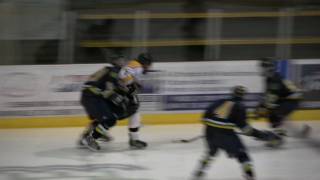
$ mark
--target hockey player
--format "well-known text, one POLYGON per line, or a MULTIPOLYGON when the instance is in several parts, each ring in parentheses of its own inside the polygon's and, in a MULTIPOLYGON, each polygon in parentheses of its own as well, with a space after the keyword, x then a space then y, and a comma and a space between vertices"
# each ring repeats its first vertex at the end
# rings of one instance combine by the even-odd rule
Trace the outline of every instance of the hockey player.
POLYGON ((239 128, 245 135, 254 137, 259 140, 266 141, 273 141, 280 145, 281 143, 281 137, 270 131, 261 131, 254 128, 247 123, 246 109, 242 102, 244 96, 247 90, 242 86, 235 86, 233 89, 231 98, 218 100, 210 105, 205 111, 203 117, 203 122, 205 125, 205 140, 207 144, 208 150, 203 158, 200 162, 200 165, 194 175, 196 179, 200 179, 204 176, 205 172, 211 161, 220 149, 226 151, 231 158, 236 158, 241 165, 246 180, 256 180, 255 174, 253 169, 253 165, 246 148, 234 130, 234 128, 239 128))
POLYGON ((140 125, 140 116, 137 112, 139 105, 137 94, 138 91, 141 86, 138 80, 139 76, 147 71, 152 61, 150 54, 140 54, 137 59, 129 62, 127 66, 123 66, 123 61, 118 61, 112 62, 113 66, 111 67, 106 67, 92 75, 88 82, 85 83, 85 87, 82 93, 82 97, 81 101, 90 117, 93 121, 85 132, 79 144, 83 145, 94 151, 100 150, 99 144, 95 141, 99 138, 107 141, 111 139, 111 137, 108 130, 115 125, 116 121, 124 119, 129 117, 129 144, 131 148, 141 149, 147 147, 147 143, 139 139, 138 132, 140 125))
POLYGON ((121 69, 124 65, 125 61, 124 57, 113 57, 111 61, 112 66, 107 66, 98 71, 90 76, 87 82, 85 82, 83 89, 81 93, 81 103, 86 111, 89 117, 92 121, 83 134, 79 144, 87 147, 91 150, 95 151, 100 150, 100 146, 95 140, 99 138, 110 139, 109 135, 108 130, 115 125, 120 115, 127 111, 127 107, 129 101, 127 97, 128 90, 119 80, 118 75, 121 69))
MULTIPOLYGON (((269 121, 271 128, 273 128, 276 133, 285 135, 286 131, 282 127, 284 121, 293 111, 297 109, 302 98, 302 93, 293 83, 289 81, 284 79, 280 74, 276 72, 276 65, 274 60, 270 58, 262 58, 260 65, 262 69, 262 73, 265 78, 265 92, 263 96, 263 99, 256 109, 255 113, 259 117, 267 117, 269 121)), ((309 126, 305 126, 301 132, 307 134, 309 130, 309 126)))
POLYGON ((129 117, 129 143, 131 147, 143 148, 147 146, 147 143, 139 139, 139 129, 141 125, 141 123, 140 114, 138 110, 139 106, 139 102, 137 94, 138 92, 141 88, 142 87, 141 78, 142 75, 147 73, 153 61, 153 57, 148 53, 140 53, 137 58, 132 60, 123 68, 122 69, 119 74, 120 78, 124 84, 128 87, 130 94, 129 98, 130 102, 130 109, 128 109, 129 114, 125 117, 129 117))

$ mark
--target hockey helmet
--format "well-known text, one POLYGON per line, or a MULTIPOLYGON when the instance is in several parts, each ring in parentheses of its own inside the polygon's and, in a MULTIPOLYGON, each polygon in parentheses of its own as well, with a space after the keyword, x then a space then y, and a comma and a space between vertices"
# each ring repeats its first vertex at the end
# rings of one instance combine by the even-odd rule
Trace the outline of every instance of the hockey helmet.
POLYGON ((138 55, 137 60, 139 62, 143 65, 145 65, 150 66, 152 63, 154 61, 152 56, 150 55, 152 54, 146 53, 142 53, 138 55))
POLYGON ((128 61, 126 57, 122 55, 115 54, 110 56, 109 57, 110 63, 114 65, 115 66, 117 66, 122 67, 126 65, 127 61, 128 61))
POLYGON ((267 75, 268 76, 273 74, 276 70, 276 63, 274 59, 269 57, 267 57, 259 59, 261 60, 260 65, 262 67, 263 75, 267 75))
POLYGON ((247 93, 247 90, 244 86, 238 85, 234 87, 233 86, 232 92, 232 96, 236 98, 243 98, 246 93, 247 93))

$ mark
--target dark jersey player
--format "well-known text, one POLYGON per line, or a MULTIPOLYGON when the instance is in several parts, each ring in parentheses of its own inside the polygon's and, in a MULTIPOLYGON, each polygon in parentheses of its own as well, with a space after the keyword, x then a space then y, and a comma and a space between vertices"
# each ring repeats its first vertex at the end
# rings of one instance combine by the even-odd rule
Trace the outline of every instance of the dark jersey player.
POLYGON ((207 145, 207 151, 204 157, 200 162, 200 166, 195 173, 195 178, 198 179, 202 178, 210 162, 219 150, 225 150, 231 158, 236 158, 241 165, 243 170, 244 176, 247 180, 254 180, 255 176, 252 162, 246 149, 246 148, 233 128, 239 128, 245 135, 254 137, 259 140, 266 141, 273 141, 280 145, 282 141, 280 136, 275 134, 270 131, 261 131, 254 128, 247 123, 246 108, 242 102, 245 94, 247 90, 242 86, 237 86, 233 88, 232 95, 231 99, 224 99, 218 100, 209 105, 205 111, 203 115, 203 122, 205 125, 205 138, 207 145))
POLYGON ((92 74, 84 85, 81 94, 81 103, 89 117, 92 121, 83 134, 79 144, 97 152, 100 148, 99 144, 95 140, 102 137, 102 138, 107 139, 110 137, 108 132, 109 128, 113 127, 121 114, 122 114, 126 111, 128 100, 126 97, 126 93, 128 92, 127 88, 120 83, 118 76, 118 74, 124 64, 125 60, 124 57, 114 57, 111 61, 112 66, 107 66, 92 74))
MULTIPOLYGON (((265 78, 265 91, 261 102, 258 106, 256 110, 257 116, 264 116, 268 118, 271 128, 273 128, 275 132, 277 132, 281 134, 285 134, 285 130, 281 128, 285 121, 293 111, 297 109, 302 98, 302 94, 301 90, 296 87, 292 82, 283 78, 276 70, 276 65, 274 60, 270 58, 262 58, 260 65, 262 69, 262 74, 265 78)), ((309 132, 309 127, 305 126, 302 132, 306 134, 308 130, 309 132)))

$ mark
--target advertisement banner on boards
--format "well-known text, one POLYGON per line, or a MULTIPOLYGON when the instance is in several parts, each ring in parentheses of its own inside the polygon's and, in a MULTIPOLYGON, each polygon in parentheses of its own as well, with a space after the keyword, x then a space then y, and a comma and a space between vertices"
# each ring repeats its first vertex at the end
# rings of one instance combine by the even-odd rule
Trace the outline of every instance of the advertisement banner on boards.
MULTIPOLYGON (((64 115, 75 115, 86 114, 80 104, 80 93, 83 83, 87 80, 89 75, 97 71, 107 64, 79 64, 75 65, 46 65, 24 66, 0 66, 0 117, 23 116, 41 116, 64 115)), ((154 76, 150 76, 143 81, 146 83, 145 90, 146 93, 140 96, 140 100, 142 101, 141 109, 144 111, 157 111, 161 110, 161 96, 157 94, 158 84, 153 82, 154 80, 154 76)))
MULTIPOLYGON (((215 99, 228 96, 231 88, 236 85, 242 85, 248 88, 251 94, 246 103, 251 106, 255 103, 258 94, 262 92, 262 81, 256 61, 239 61, 230 63, 230 61, 221 61, 217 62, 191 62, 169 63, 155 63, 152 71, 147 74, 143 79, 144 89, 140 95, 141 107, 141 112, 156 112, 180 110, 202 110, 206 105, 215 99)), ((78 64, 76 65, 46 65, 24 66, 0 66, 0 117, 17 116, 44 116, 85 114, 79 102, 81 88, 88 76, 101 68, 106 64, 78 64)))
POLYGON ((301 105, 302 108, 311 109, 316 109, 320 108, 320 64, 319 60, 313 59, 307 59, 301 60, 303 59, 299 60, 296 60, 292 61, 291 68, 293 70, 292 74, 292 78, 297 85, 303 90, 304 94, 304 100, 301 105))
POLYGON ((202 110, 211 102, 217 99, 229 97, 230 89, 236 85, 241 85, 247 87, 250 94, 246 100, 246 103, 251 107, 255 105, 258 98, 257 94, 261 93, 263 91, 262 78, 259 70, 257 61, 218 61, 214 62, 195 62, 173 63, 164 63, 157 65, 157 69, 165 73, 161 78, 162 82, 161 91, 160 91, 163 95, 163 110, 167 111, 184 110, 202 110))

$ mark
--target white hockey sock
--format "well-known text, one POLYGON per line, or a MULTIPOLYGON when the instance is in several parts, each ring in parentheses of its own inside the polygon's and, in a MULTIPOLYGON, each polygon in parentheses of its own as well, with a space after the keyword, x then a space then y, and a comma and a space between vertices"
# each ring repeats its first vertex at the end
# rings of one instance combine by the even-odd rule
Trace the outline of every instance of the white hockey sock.
POLYGON ((129 128, 133 128, 140 127, 141 125, 141 119, 140 114, 141 113, 137 112, 130 117, 129 118, 129 128))

